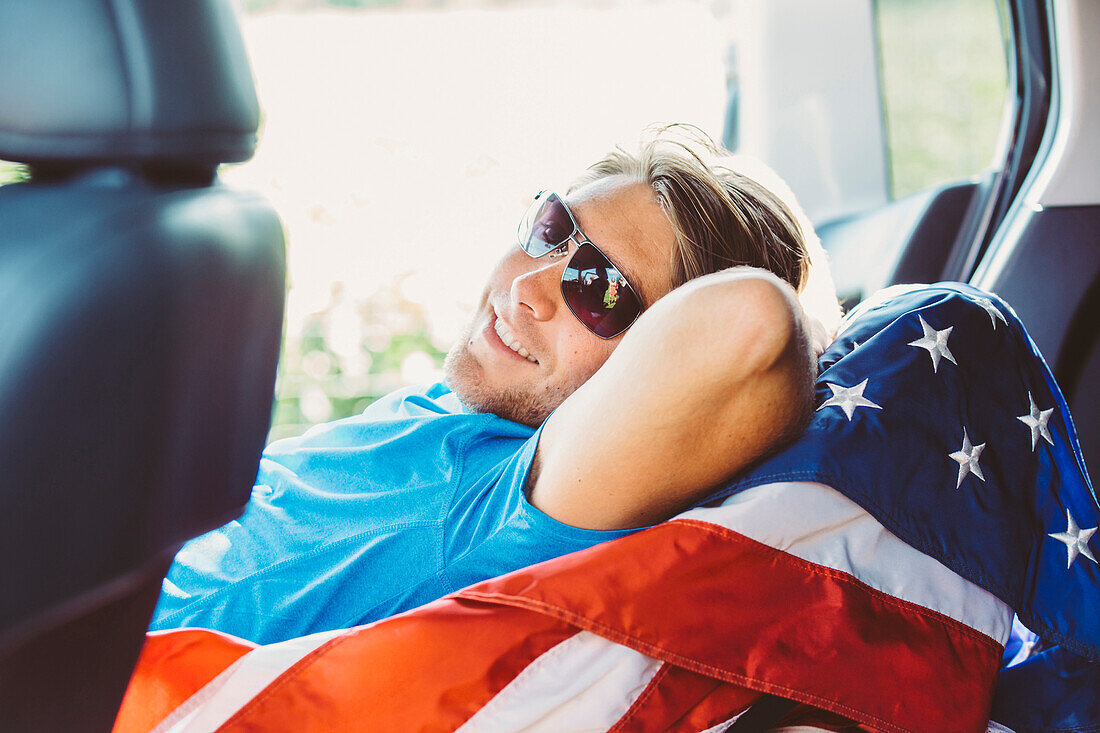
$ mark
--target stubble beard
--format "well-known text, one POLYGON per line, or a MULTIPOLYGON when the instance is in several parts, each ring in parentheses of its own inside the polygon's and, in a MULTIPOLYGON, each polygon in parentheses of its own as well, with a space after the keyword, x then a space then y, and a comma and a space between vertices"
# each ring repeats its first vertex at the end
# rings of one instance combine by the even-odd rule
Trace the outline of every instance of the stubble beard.
POLYGON ((447 384, 467 409, 476 413, 491 413, 512 421, 537 428, 574 389, 570 388, 508 386, 493 386, 487 383, 484 372, 485 367, 474 358, 469 349, 473 329, 472 325, 452 347, 444 360, 444 373, 447 384))

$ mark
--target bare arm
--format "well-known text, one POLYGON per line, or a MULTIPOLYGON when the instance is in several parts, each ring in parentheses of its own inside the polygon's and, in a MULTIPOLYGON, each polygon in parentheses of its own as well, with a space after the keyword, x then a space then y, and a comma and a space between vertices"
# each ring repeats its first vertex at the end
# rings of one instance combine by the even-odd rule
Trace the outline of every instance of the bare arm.
POLYGON ((636 322, 604 366, 558 408, 545 425, 528 482, 531 503, 555 519, 574 526, 595 529, 631 528, 659 522, 691 506, 721 481, 733 476, 790 438, 803 426, 812 408, 814 362, 804 314, 792 289, 770 273, 750 268, 736 268, 693 280, 657 302, 636 322))

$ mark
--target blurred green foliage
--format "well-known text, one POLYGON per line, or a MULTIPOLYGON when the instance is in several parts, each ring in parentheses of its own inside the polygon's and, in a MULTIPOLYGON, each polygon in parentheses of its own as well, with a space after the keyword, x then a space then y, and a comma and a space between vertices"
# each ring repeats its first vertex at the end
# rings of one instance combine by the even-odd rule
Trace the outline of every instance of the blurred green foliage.
POLYGON ((879 34, 880 67, 893 197, 898 198, 945 181, 966 178, 990 167, 1003 115, 1007 88, 1007 47, 1004 0, 875 0, 879 34))
POLYGON ((346 297, 340 284, 334 285, 329 304, 306 319, 298 334, 287 333, 280 361, 274 411, 269 441, 302 433, 312 424, 359 414, 376 399, 407 384, 431 381, 438 377, 446 351, 432 338, 423 306, 402 296, 398 281, 363 300, 353 301, 346 297))

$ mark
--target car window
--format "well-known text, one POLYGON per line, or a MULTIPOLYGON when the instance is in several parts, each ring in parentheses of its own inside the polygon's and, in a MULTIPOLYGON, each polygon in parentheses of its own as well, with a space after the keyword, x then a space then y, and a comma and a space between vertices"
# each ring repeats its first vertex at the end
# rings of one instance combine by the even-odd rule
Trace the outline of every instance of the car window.
POLYGON ((1003 0, 932 0, 918 3, 911 0, 875 0, 874 5, 890 187, 893 199, 948 181, 968 178, 988 168, 993 159, 1008 90, 1007 35, 1008 24, 1003 0))
POLYGON ((515 242, 517 222, 538 190, 563 187, 617 142, 632 147, 647 124, 675 120, 695 123, 717 138, 724 109, 721 29, 710 6, 693 1, 665 0, 621 6, 586 0, 539 4, 505 1, 484 6, 453 2, 428 3, 380 0, 248 0, 240 20, 264 114, 260 145, 252 161, 223 169, 226 184, 263 193, 275 206, 287 230, 289 283, 285 335, 271 439, 300 434, 308 425, 359 413, 377 397, 405 385, 437 380, 445 350, 461 335, 493 265, 515 242), (654 55, 657 48, 675 48, 676 53, 654 55))

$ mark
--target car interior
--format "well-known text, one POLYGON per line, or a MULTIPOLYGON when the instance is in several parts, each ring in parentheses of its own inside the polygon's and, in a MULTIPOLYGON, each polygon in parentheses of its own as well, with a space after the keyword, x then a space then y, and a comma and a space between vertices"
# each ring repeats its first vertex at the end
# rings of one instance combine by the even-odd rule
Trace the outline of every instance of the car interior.
MULTIPOLYGON (((153 0, 42 0, 0 4, 0 159, 26 164, 28 180, 0 186, 0 415, 0 548, 3 594, 0 609, 0 729, 17 731, 109 730, 136 661, 164 574, 181 543, 238 516, 246 504, 269 422, 281 339, 286 276, 284 232, 274 209, 259 196, 222 185, 217 166, 251 157, 261 116, 245 49, 230 2, 219 0, 166 3, 153 0)), ((1100 460, 1100 178, 1100 96, 1090 81, 1100 77, 1100 5, 1090 0, 1003 0, 1010 93, 996 159, 987 172, 815 222, 845 309, 891 284, 957 279, 996 293, 1014 308, 1052 368, 1073 414, 1086 463, 1100 460)), ((733 90, 743 106, 751 97, 733 90)))
POLYGON ((990 170, 971 179, 948 182, 857 213, 814 223, 829 257, 838 294, 847 310, 878 289, 892 284, 944 280, 967 282, 999 294, 1016 310, 1052 368, 1074 416, 1087 465, 1100 457, 1100 391, 1097 387, 1100 366, 1100 253, 1088 234, 1098 215, 1095 177, 1083 171, 1096 160, 1095 136, 1083 116, 1098 104, 1083 82, 1100 71, 1100 60, 1091 51, 1091 39, 1100 29, 1100 17, 1093 3, 1071 3, 1056 13, 1044 2, 1008 2, 1009 97, 997 159, 990 170))

